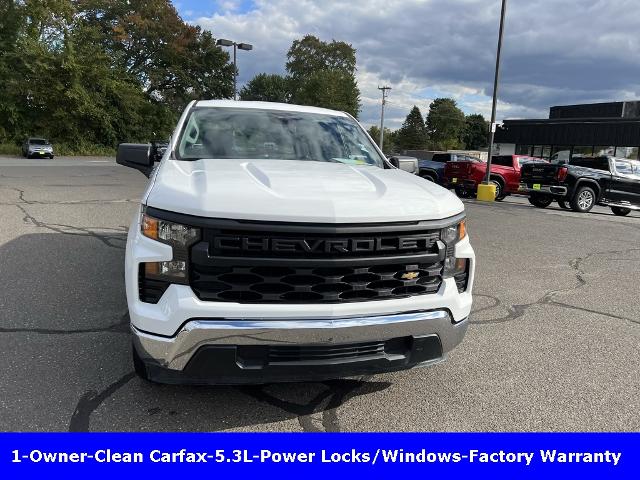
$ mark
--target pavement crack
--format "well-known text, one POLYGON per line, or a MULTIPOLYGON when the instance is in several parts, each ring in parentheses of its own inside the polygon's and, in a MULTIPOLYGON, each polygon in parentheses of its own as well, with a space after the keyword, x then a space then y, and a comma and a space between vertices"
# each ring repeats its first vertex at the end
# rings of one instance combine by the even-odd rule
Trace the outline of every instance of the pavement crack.
POLYGON ((43 222, 34 217, 22 204, 14 204, 24 215, 22 220, 26 223, 30 223, 37 227, 46 229, 60 234, 69 235, 88 236, 97 239, 108 247, 123 250, 125 249, 126 237, 122 234, 126 234, 126 229, 110 229, 120 233, 115 234, 99 233, 89 228, 75 226, 69 225, 43 222), (122 242, 121 246, 112 242, 122 242))
POLYGON ((391 382, 370 382, 372 376, 366 376, 358 380, 335 380, 324 383, 333 391, 332 395, 323 412, 322 424, 326 432, 337 432, 341 431, 339 423, 338 408, 342 406, 349 400, 357 396, 366 395, 384 390, 391 386, 391 382))
POLYGON ((332 393, 330 389, 324 390, 315 396, 307 404, 301 404, 284 400, 270 394, 265 391, 265 385, 259 385, 255 386, 250 386, 236 387, 243 393, 257 400, 280 409, 297 417, 301 427, 306 432, 317 432, 322 431, 314 425, 312 420, 311 415, 315 413, 319 405, 332 393))
POLYGON ((365 376, 359 379, 342 379, 326 381, 321 384, 328 388, 321 391, 305 404, 287 401, 265 392, 266 385, 236 387, 242 392, 261 402, 271 405, 297 417, 302 430, 306 432, 319 432, 323 430, 314 423, 313 414, 322 413, 322 426, 326 432, 335 432, 340 431, 337 410, 348 400, 356 396, 369 394, 384 390, 390 386, 391 382, 370 382, 371 376, 365 376), (320 408, 327 398, 329 399, 324 408, 320 408))
MULTIPOLYGON (((594 257, 604 255, 622 255, 640 251, 640 248, 631 248, 623 250, 613 250, 597 252, 593 252, 583 257, 575 257, 569 261, 569 266, 574 270, 577 284, 569 288, 559 289, 548 291, 539 299, 533 302, 525 304, 514 304, 506 307, 508 314, 504 316, 485 320, 473 320, 469 322, 476 325, 495 324, 509 322, 515 320, 523 316, 529 308, 539 305, 554 305, 560 307, 592 313, 620 320, 631 322, 635 324, 640 324, 640 320, 630 318, 606 312, 576 306, 556 300, 557 295, 565 295, 573 292, 589 284, 583 267, 584 263, 594 257)), ((497 296, 484 294, 475 294, 473 295, 492 299, 495 303, 471 312, 475 314, 504 304, 497 296)))
POLYGON ((100 392, 92 390, 88 391, 81 396, 72 415, 69 426, 68 432, 89 432, 90 418, 93 412, 105 401, 136 376, 135 372, 129 372, 100 392))
POLYGON ((130 320, 128 312, 121 316, 121 320, 119 322, 103 327, 80 329, 57 329, 35 328, 0 328, 0 333, 33 333, 47 335, 68 335, 92 333, 127 333, 131 332, 129 326, 130 320))

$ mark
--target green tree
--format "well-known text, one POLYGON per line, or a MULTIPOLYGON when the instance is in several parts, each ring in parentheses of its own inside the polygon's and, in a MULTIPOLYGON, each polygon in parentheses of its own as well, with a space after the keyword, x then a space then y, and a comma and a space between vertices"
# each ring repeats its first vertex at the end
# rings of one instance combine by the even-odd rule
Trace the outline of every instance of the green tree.
POLYGON ((396 137, 396 145, 399 150, 418 149, 425 149, 427 145, 427 135, 424 120, 419 108, 415 105, 407 116, 401 127, 397 132, 396 137))
POLYGON ((186 23, 180 18, 169 0, 0 0, 0 141, 18 142, 28 135, 43 135, 73 151, 90 151, 93 146, 114 147, 122 141, 147 141, 155 136, 168 136, 185 104, 193 98, 231 98, 233 91, 233 70, 228 54, 215 45, 212 35, 186 23))
POLYGON ((286 77, 276 74, 259 73, 252 79, 240 90, 239 95, 241 100, 275 102, 288 103, 291 97, 288 81, 286 77))
POLYGON ((343 110, 357 117, 360 110, 360 94, 355 76, 356 68, 356 51, 351 45, 339 41, 325 42, 312 35, 308 35, 299 40, 295 40, 288 52, 286 65, 293 102, 303 104, 343 110))
MULTIPOLYGON (((396 137, 397 131, 393 131, 386 127, 384 128, 383 151, 385 154, 394 153, 397 151, 396 141, 396 137)), ((379 145, 380 137, 380 129, 377 125, 372 125, 367 131, 377 145, 379 145)))
POLYGON ((455 100, 448 98, 437 98, 431 103, 428 115, 426 121, 427 132, 431 148, 437 150, 442 150, 457 149, 462 147, 462 140, 465 128, 465 115, 457 106, 455 100))
POLYGON ((471 114, 466 116, 465 121, 465 127, 463 141, 464 139, 465 148, 475 150, 487 147, 488 143, 488 123, 481 114, 471 114))
POLYGON ((18 44, 21 32, 25 24, 25 12, 15 1, 1 1, 0 6, 0 53, 0 99, 0 142, 6 141, 13 132, 20 129, 20 125, 22 113, 18 99, 19 78, 16 69, 20 56, 18 48, 18 44))
POLYGON ((360 109, 359 98, 359 92, 355 77, 338 70, 320 70, 311 73, 293 94, 293 102, 299 104, 317 106, 347 112, 356 117, 360 109))
POLYGON ((138 79, 149 97, 174 109, 181 109, 189 100, 207 98, 231 98, 233 94, 233 66, 229 61, 229 54, 215 45, 215 41, 210 32, 184 22, 170 0, 76 0, 82 8, 82 15, 86 22, 101 29, 104 37, 103 44, 119 66, 138 79))

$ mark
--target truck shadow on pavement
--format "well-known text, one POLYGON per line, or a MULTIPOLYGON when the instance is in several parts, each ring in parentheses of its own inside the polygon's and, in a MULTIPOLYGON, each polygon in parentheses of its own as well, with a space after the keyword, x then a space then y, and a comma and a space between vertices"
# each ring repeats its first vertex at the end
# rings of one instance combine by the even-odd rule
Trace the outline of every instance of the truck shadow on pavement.
MULTIPOLYGON (((11 373, 22 384, 12 386, 15 379, 7 380, 8 387, 38 395, 45 391, 49 402, 65 402, 63 408, 69 412, 68 431, 110 430, 123 431, 211 431, 232 429, 257 430, 257 425, 284 422, 274 428, 310 431, 340 431, 338 409, 351 398, 384 390, 392 384, 386 381, 371 381, 370 377, 319 382, 247 386, 191 387, 152 384, 135 377, 131 360, 131 344, 124 284, 124 251, 126 240, 125 229, 99 230, 47 225, 35 224, 52 232, 26 234, 0 246, 0 280, 3 292, 0 335, 15 335, 8 340, 24 355, 23 371, 11 373), (50 360, 34 365, 36 355, 50 360), (69 404, 72 392, 76 392, 77 404, 69 404), (75 362, 78 355, 87 359, 75 362)), ((20 395, 15 394, 10 401, 19 402, 20 395)))

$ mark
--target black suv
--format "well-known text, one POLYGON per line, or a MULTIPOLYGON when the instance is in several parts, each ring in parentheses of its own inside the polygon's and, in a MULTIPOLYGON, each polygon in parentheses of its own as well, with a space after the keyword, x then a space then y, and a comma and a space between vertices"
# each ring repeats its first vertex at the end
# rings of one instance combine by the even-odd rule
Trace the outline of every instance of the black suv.
POLYGON ((610 207, 615 215, 627 215, 632 210, 640 210, 640 161, 605 156, 598 157, 580 157, 571 159, 570 163, 550 164, 533 163, 523 165, 521 172, 520 192, 529 194, 529 202, 538 208, 545 208, 556 200, 562 208, 569 208, 578 212, 588 212, 597 204, 610 207))

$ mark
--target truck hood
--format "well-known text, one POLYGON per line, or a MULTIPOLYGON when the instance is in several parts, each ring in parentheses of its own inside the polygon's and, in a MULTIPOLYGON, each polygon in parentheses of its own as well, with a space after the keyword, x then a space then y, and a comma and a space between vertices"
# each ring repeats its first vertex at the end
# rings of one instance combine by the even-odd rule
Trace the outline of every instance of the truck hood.
POLYGON ((160 209, 205 217, 290 222, 337 223, 369 223, 443 219, 463 212, 463 204, 455 195, 443 188, 419 177, 397 169, 383 169, 371 166, 354 166, 338 163, 265 159, 251 160, 204 159, 195 161, 181 161, 164 159, 153 176, 145 201, 147 205, 160 209))

